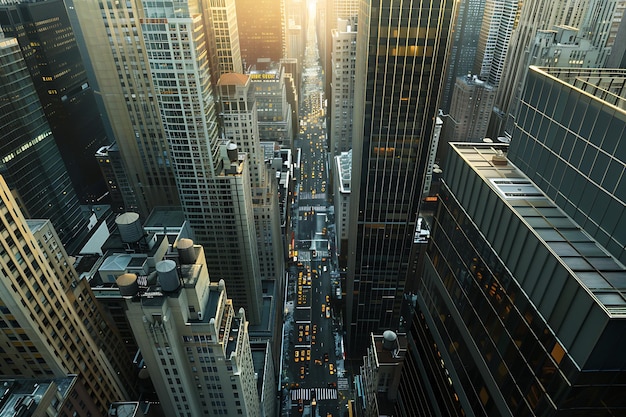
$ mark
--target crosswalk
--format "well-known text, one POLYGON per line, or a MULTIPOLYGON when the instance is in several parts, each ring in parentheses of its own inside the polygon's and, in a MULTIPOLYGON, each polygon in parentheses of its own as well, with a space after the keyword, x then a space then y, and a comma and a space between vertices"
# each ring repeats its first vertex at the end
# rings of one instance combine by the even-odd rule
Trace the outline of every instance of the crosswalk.
POLYGON ((304 191, 299 194, 300 201, 301 200, 324 199, 325 201, 326 197, 326 192, 317 192, 314 194, 308 191, 304 191))
POLYGON ((304 389, 299 389, 291 391, 291 401, 306 400, 311 400, 311 391, 315 391, 315 397, 317 401, 326 400, 335 400, 338 398, 337 389, 325 388, 318 388, 304 389))
POLYGON ((327 207, 323 205, 304 205, 298 207, 298 211, 301 212, 308 212, 313 211, 316 213, 326 213, 327 209, 327 207))

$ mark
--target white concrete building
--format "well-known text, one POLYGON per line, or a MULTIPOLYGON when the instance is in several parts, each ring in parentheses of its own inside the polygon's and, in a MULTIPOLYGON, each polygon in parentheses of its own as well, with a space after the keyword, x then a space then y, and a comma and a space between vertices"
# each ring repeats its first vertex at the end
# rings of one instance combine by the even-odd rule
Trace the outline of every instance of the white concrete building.
POLYGON ((249 75, 254 92, 257 108, 259 134, 262 141, 273 141, 277 143, 282 147, 291 148, 293 144, 294 133, 293 129, 291 105, 287 102, 287 95, 285 75, 285 69, 280 63, 269 69, 256 69, 251 71, 249 75))
POLYGON ((223 279, 216 283, 210 281, 204 250, 201 245, 195 245, 190 239, 182 239, 177 242, 178 256, 161 261, 156 265, 158 284, 140 289, 135 274, 125 274, 116 279, 121 293, 126 298, 127 316, 166 415, 181 417, 225 415, 240 415, 252 417, 261 417, 261 409, 248 332, 248 322, 243 308, 235 312, 232 300, 228 298, 223 279))
POLYGON ((332 40, 332 73, 330 109, 330 150, 333 155, 338 155, 352 148, 352 138, 354 95, 356 44, 356 23, 352 20, 337 19, 337 29, 333 29, 331 34, 332 40))
POLYGON ((238 153, 237 145, 232 142, 227 143, 219 138, 216 107, 209 75, 210 66, 206 51, 207 38, 203 16, 190 10, 172 10, 146 7, 145 14, 159 19, 157 24, 146 18, 141 26, 146 45, 151 76, 155 87, 157 103, 164 123, 166 136, 170 145, 171 157, 182 207, 197 242, 205 246, 208 266, 215 279, 225 279, 232 290, 234 304, 238 307, 246 306, 252 323, 260 322, 261 285, 250 181, 248 172, 250 168, 248 156, 238 153))

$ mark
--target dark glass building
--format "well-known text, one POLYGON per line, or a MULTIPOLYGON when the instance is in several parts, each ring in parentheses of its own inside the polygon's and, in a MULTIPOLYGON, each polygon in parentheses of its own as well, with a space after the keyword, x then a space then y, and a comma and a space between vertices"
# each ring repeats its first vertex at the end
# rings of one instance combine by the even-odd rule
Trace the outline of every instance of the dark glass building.
POLYGON ((85 70, 73 32, 62 0, 46 0, 0 5, 0 26, 7 37, 13 37, 17 39, 49 124, 73 185, 81 203, 108 202, 106 184, 95 160, 95 153, 102 146, 109 144, 101 118, 85 70))
POLYGON ((553 200, 591 236, 621 262, 626 265, 626 139, 626 69, 567 69, 530 67, 511 142, 509 157, 549 197, 553 200))
POLYGON ((448 0, 391 2, 384 0, 365 0, 360 2, 358 22, 355 80, 352 191, 349 220, 348 273, 346 284, 347 302, 346 306, 347 340, 349 356, 358 360, 364 355, 370 333, 398 329, 400 321, 400 306, 410 266, 419 205, 430 153, 454 2, 448 0))
POLYGON ((0 173, 4 178, 16 199, 29 218, 38 219, 50 219, 68 252, 72 253, 79 236, 86 232, 87 222, 81 211, 80 205, 41 105, 17 41, 13 38, 0 39, 0 173))
POLYGON ((271 61, 278 62, 285 57, 285 7, 284 0, 235 0, 241 57, 244 71, 248 70, 251 65, 255 65, 260 58, 267 58, 271 61))
POLYGON ((441 187, 440 203, 434 218, 416 305, 421 327, 429 330, 429 336, 417 339, 424 351, 436 350, 436 355, 423 355, 423 367, 442 367, 466 416, 609 416, 626 415, 626 402, 623 395, 626 377, 626 268, 548 197, 519 169, 506 159, 507 145, 456 143, 451 146, 441 187))

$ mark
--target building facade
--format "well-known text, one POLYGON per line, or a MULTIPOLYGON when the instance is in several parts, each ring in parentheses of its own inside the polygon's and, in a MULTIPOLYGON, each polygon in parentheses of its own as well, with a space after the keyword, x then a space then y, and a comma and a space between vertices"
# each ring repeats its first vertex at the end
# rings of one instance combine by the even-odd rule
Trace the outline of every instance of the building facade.
POLYGON ((117 278, 121 293, 127 297, 128 318, 148 369, 155 384, 161 405, 166 415, 183 417, 223 415, 239 415, 257 417, 262 416, 248 332, 248 322, 243 308, 235 312, 232 301, 227 297, 224 280, 217 283, 210 281, 202 246, 188 240, 178 241, 178 257, 161 261, 156 266, 159 283, 141 292, 137 284, 137 275, 125 274, 117 278))
POLYGON ((618 352, 625 348, 623 334, 626 325, 624 287, 625 268, 506 157, 507 144, 452 144, 425 260, 424 271, 416 298, 416 306, 434 341, 434 347, 426 337, 421 343, 426 351, 436 348, 438 354, 425 367, 442 366, 465 415, 522 416, 576 416, 621 414, 625 411, 620 377, 626 367, 626 361, 618 352))
POLYGON ((284 271, 284 252, 278 198, 278 184, 274 179, 275 170, 266 164, 260 141, 255 98, 248 75, 238 74, 226 74, 221 76, 218 85, 218 94, 222 111, 220 115, 223 127, 223 135, 226 139, 238 144, 240 150, 248 155, 250 179, 258 253, 261 278, 281 283, 284 271))
POLYGON ((241 56, 245 72, 261 58, 267 58, 271 61, 277 62, 285 57, 285 23, 286 17, 284 0, 279 1, 271 0, 236 0, 241 56))
MULTIPOLYGON (((538 30, 548 30, 560 25, 564 25, 576 28, 581 28, 582 22, 589 20, 584 17, 590 13, 598 16, 603 14, 602 20, 610 20, 614 18, 608 14, 604 14, 590 8, 591 0, 565 0, 547 1, 543 0, 535 2, 525 2, 520 9, 518 21, 516 28, 511 36, 510 45, 505 60, 505 65, 500 82, 494 108, 494 113, 490 122, 489 135, 493 137, 502 135, 506 132, 509 137, 513 129, 518 104, 528 69, 531 64, 531 46, 538 30)), ((598 2, 608 8, 611 2, 598 2)))
POLYGON ((103 176, 94 160, 94 154, 100 147, 110 144, 80 55, 63 1, 56 0, 43 2, 23 2, 0 5, 0 26, 6 37, 16 37, 24 58, 67 171, 80 202, 84 204, 109 201, 106 195, 107 189, 103 176))
POLYGON ((287 102, 287 95, 285 70, 282 64, 278 63, 267 69, 262 70, 260 69, 250 71, 249 75, 254 92, 257 108, 259 134, 262 141, 272 141, 285 148, 292 148, 294 136, 291 105, 287 102))
POLYGON ((125 201, 125 210, 138 212, 145 219, 153 207, 180 205, 169 148, 156 98, 155 86, 153 82, 146 47, 157 47, 158 40, 144 40, 140 20, 145 18, 140 0, 118 3, 105 1, 87 2, 70 0, 66 4, 88 73, 94 81, 93 87, 111 124, 113 137, 115 141, 124 175, 116 177, 125 201))
POLYGON ((485 137, 496 93, 496 88, 487 82, 481 80, 476 76, 472 76, 468 75, 457 78, 455 85, 450 108, 450 113, 445 123, 444 132, 444 140, 448 142, 481 141, 485 137))
POLYGON ((626 122, 626 92, 625 88, 626 70, 536 68, 531 66, 522 98, 509 154, 511 161, 527 173, 531 180, 549 197, 553 200, 591 236, 621 262, 626 264, 626 208, 626 180, 624 176, 626 165, 626 144, 623 139, 626 122))
POLYGON ((601 50, 595 47, 588 39, 582 38, 578 29, 566 26, 557 26, 550 30, 538 30, 531 48, 531 57, 530 65, 552 67, 598 68, 598 61, 601 50))
POLYGON ((60 240, 48 222, 34 224, 34 234, 28 225, 4 180, 0 180, 0 216, 3 224, 0 239, 0 273, 3 278, 0 282, 0 324, 3 328, 2 336, 3 348, 0 358, 0 373, 9 376, 60 378, 72 374, 78 374, 77 384, 84 386, 84 392, 91 399, 84 402, 81 414, 104 415, 110 403, 129 396, 134 387, 126 385, 127 364, 123 360, 123 347, 116 343, 118 339, 114 337, 107 339, 107 325, 89 288, 80 283, 60 240), (117 350, 121 355, 116 357, 107 354, 117 350))
POLYGON ((211 82, 209 61, 207 55, 208 29, 204 23, 203 15, 195 13, 192 8, 172 10, 153 7, 149 3, 145 10, 146 16, 160 19, 158 24, 144 18, 141 28, 145 39, 151 78, 155 86, 156 102, 164 124, 164 131, 170 148, 171 162, 175 175, 181 205, 197 242, 205 246, 207 253, 207 263, 214 277, 227 281, 232 291, 235 306, 247 308, 251 323, 260 322, 260 306, 261 292, 258 250, 256 238, 250 177, 251 161, 259 162, 239 152, 236 144, 222 140, 219 136, 216 100, 211 82))
POLYGON ((338 27, 331 32, 332 46, 331 82, 330 91, 330 129, 329 136, 331 153, 335 156, 352 149, 355 69, 356 45, 356 18, 351 21, 340 20, 336 23, 338 27))
POLYGON ((445 0, 426 4, 419 1, 412 1, 390 5, 386 2, 361 1, 357 37, 353 147, 353 162, 348 249, 348 263, 346 320, 349 355, 358 360, 362 358, 369 334, 399 327, 400 306, 407 276, 419 205, 429 160, 451 22, 453 5, 445 0), (427 16, 411 11, 423 8, 428 10, 427 16))
POLYGON ((484 80, 495 87, 498 87, 503 72, 506 55, 515 26, 519 17, 519 10, 522 5, 521 1, 515 0, 498 1, 490 0, 486 0, 484 8, 481 28, 477 46, 473 73, 478 75, 484 80))
POLYGON ((204 16, 204 25, 210 34, 205 39, 207 49, 210 63, 212 84, 215 87, 221 75, 228 73, 242 73, 243 69, 240 48, 240 39, 238 27, 236 0, 210 0, 208 3, 208 11, 202 8, 207 6, 201 2, 191 2, 183 6, 183 8, 189 7, 190 11, 195 14, 199 14, 204 16))
POLYGON ((352 165, 352 151, 350 150, 334 157, 333 171, 334 190, 333 194, 335 219, 336 239, 336 246, 339 257, 341 267, 347 266, 347 253, 350 205, 352 165))
MULTIPOLYGON (((75 245, 86 232, 87 220, 81 211, 80 202, 76 194, 31 78, 16 38, 0 38, 0 65, 3 69, 0 73, 0 125, 2 129, 0 133, 0 173, 4 178, 22 209, 32 218, 50 219, 64 244, 75 245)), ((71 252, 73 248, 67 247, 71 252)))
POLYGON ((468 0, 459 2, 455 12, 454 27, 450 48, 450 55, 448 61, 446 73, 446 79, 443 89, 442 98, 440 107, 444 113, 448 113, 455 83, 455 80, 459 77, 472 73, 482 24, 483 14, 485 4, 485 0, 468 0))

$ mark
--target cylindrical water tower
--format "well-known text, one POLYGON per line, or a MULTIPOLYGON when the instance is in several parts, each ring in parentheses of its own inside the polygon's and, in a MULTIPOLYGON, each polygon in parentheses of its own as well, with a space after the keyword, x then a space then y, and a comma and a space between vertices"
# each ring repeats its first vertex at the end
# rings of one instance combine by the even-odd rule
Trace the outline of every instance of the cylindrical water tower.
POLYGON ((177 290, 180 286, 180 280, 178 275, 177 266, 175 262, 171 260, 162 260, 156 264, 156 269, 160 285, 163 292, 173 292, 177 290))

